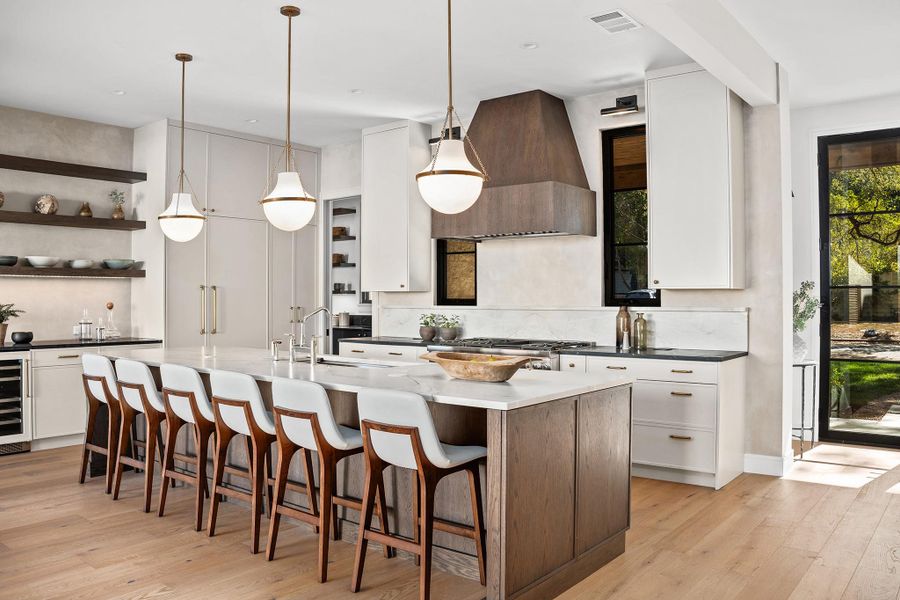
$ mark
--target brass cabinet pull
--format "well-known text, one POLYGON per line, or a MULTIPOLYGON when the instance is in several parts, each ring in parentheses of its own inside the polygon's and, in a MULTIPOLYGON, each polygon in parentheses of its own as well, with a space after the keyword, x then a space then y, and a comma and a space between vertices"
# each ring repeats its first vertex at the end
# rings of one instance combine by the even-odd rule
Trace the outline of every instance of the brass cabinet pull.
POLYGON ((608 366, 605 368, 612 370, 627 370, 627 367, 623 366, 610 366, 612 365, 608 366))
POLYGON ((210 286, 212 293, 212 324, 210 332, 212 334, 217 334, 217 286, 210 286))
POLYGON ((351 352, 358 353, 364 353, 364 351, 363 350, 353 349, 352 348, 351 352))
POLYGON ((687 369, 672 369, 671 371, 672 373, 681 374, 689 374, 693 373, 693 370, 687 369))
POLYGON ((291 306, 289 307, 291 319, 290 318, 289 323, 295 323, 294 316, 294 308, 296 307, 291 306))
POLYGON ((575 363, 570 363, 568 364, 569 368, 573 368, 575 367, 575 363))
POLYGON ((202 335, 206 334, 206 286, 204 285, 200 285, 200 320, 201 324, 200 329, 200 334, 202 335))
POLYGON ((685 441, 689 441, 693 440, 693 436, 687 436, 671 434, 670 433, 669 437, 674 440, 685 441))
POLYGON ((400 352, 388 352, 389 355, 396 356, 401 356, 404 355, 400 352))
POLYGON ((72 354, 68 355, 58 355, 57 359, 75 359, 80 358, 80 354, 72 354))
POLYGON ((33 397, 33 389, 32 376, 30 368, 30 359, 25 358, 24 361, 23 376, 27 377, 27 385, 23 386, 26 392, 26 397, 31 398, 33 397))
POLYGON ((669 393, 673 396, 690 397, 694 395, 690 392, 681 392, 673 391, 669 393))

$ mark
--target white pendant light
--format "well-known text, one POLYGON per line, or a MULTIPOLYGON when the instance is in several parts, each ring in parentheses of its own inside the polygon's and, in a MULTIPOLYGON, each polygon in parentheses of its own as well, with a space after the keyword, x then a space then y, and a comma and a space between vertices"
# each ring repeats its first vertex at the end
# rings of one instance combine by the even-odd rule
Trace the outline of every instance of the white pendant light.
POLYGON ((452 39, 451 0, 447 0, 448 57, 448 103, 447 112, 441 132, 430 163, 416 175, 419 191, 425 202, 435 211, 447 214, 459 213, 474 205, 481 193, 483 184, 487 177, 486 171, 453 106, 452 92, 453 88, 452 71, 452 39), (465 149, 467 143, 479 165, 477 169, 468 159, 465 149), (452 139, 454 116, 459 125, 460 139, 452 139))
POLYGON ((290 139, 291 133, 291 80, 292 18, 300 14, 300 9, 293 6, 282 6, 279 12, 288 18, 288 62, 286 140, 285 145, 285 171, 278 174, 276 185, 268 195, 261 201, 266 218, 274 227, 289 232, 299 230, 310 222, 315 213, 316 199, 305 191, 299 174, 293 166, 293 151, 290 139))
POLYGON ((160 228, 165 236, 175 242, 186 242, 192 240, 201 232, 205 218, 194 206, 191 193, 184 193, 184 182, 186 178, 184 167, 184 128, 185 82, 186 62, 192 61, 192 55, 185 53, 178 53, 175 57, 182 65, 181 102, 181 145, 180 168, 178 178, 178 191, 172 195, 172 199, 168 207, 158 217, 160 228))

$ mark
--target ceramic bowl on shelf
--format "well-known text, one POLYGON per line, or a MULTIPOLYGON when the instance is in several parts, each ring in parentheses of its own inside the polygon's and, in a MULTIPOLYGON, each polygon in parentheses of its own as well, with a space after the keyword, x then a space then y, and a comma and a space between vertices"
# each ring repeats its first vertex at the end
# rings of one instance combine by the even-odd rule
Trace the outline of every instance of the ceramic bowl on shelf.
POLYGON ((17 263, 19 257, 13 256, 0 256, 0 266, 15 266, 17 263))
POLYGON ((71 268, 76 269, 86 269, 94 267, 94 261, 86 259, 73 259, 70 264, 71 268))
POLYGON ((30 344, 33 340, 33 332, 14 332, 11 334, 11 338, 14 344, 30 344))
POLYGON ((59 263, 60 259, 59 257, 38 256, 26 256, 25 259, 31 266, 38 268, 46 268, 53 267, 59 263))
POLYGON ((103 263, 105 267, 114 270, 122 270, 130 268, 134 263, 136 261, 129 259, 104 259, 103 263))

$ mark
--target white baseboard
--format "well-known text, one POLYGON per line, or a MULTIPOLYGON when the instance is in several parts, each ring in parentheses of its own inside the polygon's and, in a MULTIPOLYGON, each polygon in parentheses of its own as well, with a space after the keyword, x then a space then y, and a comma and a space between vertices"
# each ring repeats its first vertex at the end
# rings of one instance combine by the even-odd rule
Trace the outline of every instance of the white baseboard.
POLYGON ((793 460, 791 456, 784 457, 767 455, 751 454, 744 454, 744 471, 750 473, 782 477, 790 470, 793 460))
POLYGON ((49 438, 34 440, 31 443, 31 451, 37 451, 72 446, 80 445, 84 443, 84 434, 76 434, 74 435, 64 436, 49 438))

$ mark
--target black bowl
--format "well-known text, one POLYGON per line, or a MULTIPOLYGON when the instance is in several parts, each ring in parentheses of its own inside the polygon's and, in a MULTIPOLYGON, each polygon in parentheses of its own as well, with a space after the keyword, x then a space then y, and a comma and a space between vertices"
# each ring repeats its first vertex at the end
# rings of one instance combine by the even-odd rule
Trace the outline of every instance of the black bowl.
POLYGON ((30 344, 34 337, 32 332, 14 332, 11 334, 11 338, 14 344, 30 344))

